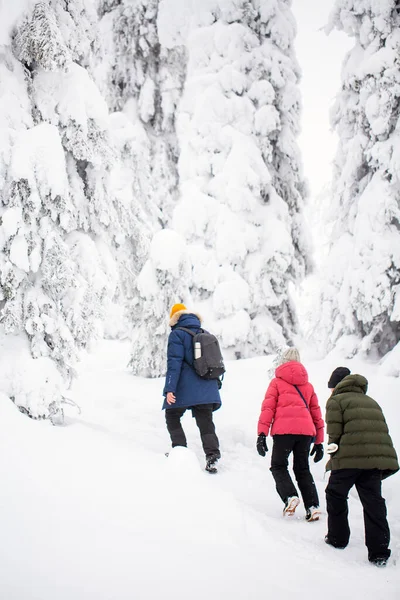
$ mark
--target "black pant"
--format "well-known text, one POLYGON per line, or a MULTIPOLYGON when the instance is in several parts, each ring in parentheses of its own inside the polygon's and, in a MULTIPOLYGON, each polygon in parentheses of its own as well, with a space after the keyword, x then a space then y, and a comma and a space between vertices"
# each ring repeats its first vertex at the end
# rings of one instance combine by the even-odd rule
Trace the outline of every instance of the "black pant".
MULTIPOLYGON (((220 459, 219 441, 215 431, 215 426, 213 422, 213 404, 203 404, 191 407, 193 416, 200 431, 201 439, 204 451, 207 458, 215 457, 220 459)), ((187 446, 186 437, 181 424, 181 418, 188 408, 167 408, 165 412, 167 428, 171 438, 172 447, 187 446)))
POLYGON ((270 469, 275 480, 277 492, 285 504, 289 497, 298 496, 298 493, 295 487, 288 471, 288 460, 289 456, 293 451, 293 469, 301 494, 306 509, 313 506, 319 507, 319 500, 315 484, 309 468, 309 457, 310 447, 312 440, 312 436, 286 434, 284 435, 275 435, 273 438, 273 446, 270 469))
POLYGON ((370 560, 378 558, 389 558, 391 553, 388 548, 390 540, 390 533, 387 518, 386 506, 385 501, 381 494, 381 472, 376 469, 371 470, 353 469, 339 469, 331 472, 329 482, 326 488, 326 495, 328 518, 328 537, 332 545, 343 548, 349 543, 350 531, 348 520, 348 494, 353 485, 355 485, 363 507, 365 530, 365 542, 368 549, 368 556, 370 560))

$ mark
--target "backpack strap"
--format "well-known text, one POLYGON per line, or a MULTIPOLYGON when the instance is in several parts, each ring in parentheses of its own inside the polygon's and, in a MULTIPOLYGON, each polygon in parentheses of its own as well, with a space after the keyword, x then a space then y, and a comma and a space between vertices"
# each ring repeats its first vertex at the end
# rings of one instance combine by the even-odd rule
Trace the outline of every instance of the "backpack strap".
POLYGON ((223 383, 224 377, 224 373, 217 379, 216 380, 218 385, 218 389, 221 389, 223 383))
POLYGON ((196 334, 189 329, 184 327, 177 327, 176 329, 182 330, 188 333, 189 333, 193 338, 196 334))
MULTIPOLYGON (((193 337, 198 334, 195 334, 191 329, 183 327, 178 327, 174 330, 182 330, 188 333, 193 337)), ((204 333, 204 330, 200 328, 199 329, 199 333, 204 333)))
MULTIPOLYGON (((176 327, 175 331, 179 329, 184 331, 188 333, 194 338, 196 334, 193 331, 188 328, 182 327, 176 327)), ((185 358, 184 360, 190 367, 194 368, 194 366, 191 362, 190 364, 185 358)), ((202 329, 201 332, 203 331, 202 329)))
POLYGON ((301 397, 308 411, 309 410, 310 412, 310 409, 304 397, 304 396, 300 390, 298 386, 294 385, 294 386, 298 393, 301 397))

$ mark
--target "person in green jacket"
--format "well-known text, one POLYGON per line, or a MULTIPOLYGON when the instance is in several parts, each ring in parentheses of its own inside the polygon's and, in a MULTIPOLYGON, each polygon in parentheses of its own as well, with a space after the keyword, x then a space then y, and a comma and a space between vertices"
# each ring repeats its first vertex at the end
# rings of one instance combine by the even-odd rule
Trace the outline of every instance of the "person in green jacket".
POLYGON ((328 532, 325 538, 326 543, 336 548, 345 548, 349 542, 350 534, 348 519, 348 492, 355 485, 363 507, 365 530, 365 541, 368 551, 368 558, 370 562, 379 566, 385 566, 391 553, 389 547, 390 535, 385 502, 381 492, 382 480, 399 471, 399 464, 382 410, 378 403, 366 394, 368 385, 366 378, 361 375, 353 374, 345 367, 338 367, 332 374, 327 386, 333 390, 326 406, 326 424, 329 443, 327 448, 330 458, 326 468, 331 471, 329 482, 326 489, 326 496, 328 519, 328 532))

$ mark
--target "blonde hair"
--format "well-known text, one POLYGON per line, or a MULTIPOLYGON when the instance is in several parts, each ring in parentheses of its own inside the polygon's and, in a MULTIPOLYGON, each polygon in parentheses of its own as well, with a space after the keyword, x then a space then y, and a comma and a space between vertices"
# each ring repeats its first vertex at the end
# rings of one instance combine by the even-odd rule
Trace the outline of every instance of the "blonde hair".
POLYGON ((298 350, 294 347, 290 347, 283 353, 280 360, 280 364, 283 364, 287 362, 294 361, 300 362, 300 355, 298 350))

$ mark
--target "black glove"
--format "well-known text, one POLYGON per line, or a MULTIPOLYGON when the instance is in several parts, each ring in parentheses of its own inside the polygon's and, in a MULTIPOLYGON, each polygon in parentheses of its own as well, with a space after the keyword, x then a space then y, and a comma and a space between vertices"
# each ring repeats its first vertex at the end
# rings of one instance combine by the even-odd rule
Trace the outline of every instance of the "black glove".
POLYGON ((322 443, 320 444, 314 444, 312 449, 309 456, 313 456, 315 453, 314 462, 316 463, 322 460, 324 453, 323 445, 322 443))
POLYGON ((268 448, 266 442, 266 437, 265 433, 260 433, 257 439, 257 443, 256 445, 257 451, 259 455, 264 457, 268 451, 268 448))

